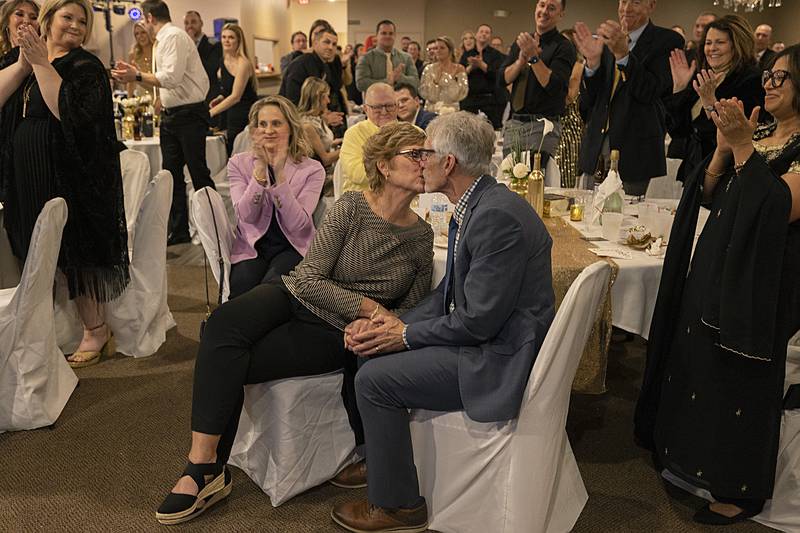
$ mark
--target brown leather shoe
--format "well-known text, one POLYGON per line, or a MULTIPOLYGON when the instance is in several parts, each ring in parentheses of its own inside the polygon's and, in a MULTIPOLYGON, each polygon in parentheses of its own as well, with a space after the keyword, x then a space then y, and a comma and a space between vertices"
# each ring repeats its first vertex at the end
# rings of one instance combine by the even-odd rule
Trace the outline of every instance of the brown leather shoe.
POLYGON ((335 477, 330 480, 330 483, 339 487, 351 489, 367 487, 367 468, 366 461, 363 460, 356 463, 351 464, 338 473, 335 477))
POLYGON ((334 522, 346 529, 355 533, 373 533, 390 532, 419 533, 427 530, 428 522, 427 506, 424 500, 421 505, 413 509, 387 509, 372 505, 366 499, 336 505, 330 514, 334 522))

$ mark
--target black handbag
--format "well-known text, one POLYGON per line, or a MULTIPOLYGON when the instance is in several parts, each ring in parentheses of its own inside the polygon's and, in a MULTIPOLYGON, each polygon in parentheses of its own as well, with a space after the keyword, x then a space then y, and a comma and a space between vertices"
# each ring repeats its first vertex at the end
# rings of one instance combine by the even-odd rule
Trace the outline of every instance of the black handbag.
MULTIPOLYGON (((207 187, 205 192, 212 217, 212 221, 214 226, 218 256, 219 274, 219 288, 217 302, 218 306, 222 304, 224 285, 224 261, 221 252, 221 247, 215 213, 207 187)), ((200 322, 199 337, 202 338, 206 323, 211 313, 209 294, 208 277, 207 268, 208 268, 205 250, 203 253, 204 265, 205 290, 206 302, 206 317, 200 322)))

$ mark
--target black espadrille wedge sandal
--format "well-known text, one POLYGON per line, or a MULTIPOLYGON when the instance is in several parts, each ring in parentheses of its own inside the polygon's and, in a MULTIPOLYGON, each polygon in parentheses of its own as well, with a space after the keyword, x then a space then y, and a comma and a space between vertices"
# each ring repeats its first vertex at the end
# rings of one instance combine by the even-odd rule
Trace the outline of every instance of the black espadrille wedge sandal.
POLYGON ((181 477, 190 476, 198 486, 199 492, 196 496, 184 494, 170 493, 161 504, 156 513, 156 517, 159 522, 166 525, 173 525, 188 521, 199 515, 216 503, 228 496, 231 492, 232 484, 230 473, 227 468, 216 463, 196 464, 189 462, 186 467, 181 477))

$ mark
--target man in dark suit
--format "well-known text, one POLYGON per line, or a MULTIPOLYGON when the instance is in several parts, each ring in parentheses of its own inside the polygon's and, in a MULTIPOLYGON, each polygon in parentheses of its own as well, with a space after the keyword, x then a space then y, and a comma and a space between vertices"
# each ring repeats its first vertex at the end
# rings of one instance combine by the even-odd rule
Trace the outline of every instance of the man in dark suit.
POLYGON ((430 122, 438 116, 439 114, 427 111, 420 105, 420 99, 416 88, 412 84, 402 82, 395 84, 394 88, 397 105, 397 116, 398 120, 412 123, 424 131, 430 122))
POLYGON ((206 101, 209 102, 214 98, 220 94, 221 89, 218 77, 218 72, 222 58, 222 50, 221 43, 215 39, 207 37, 203 31, 203 22, 200 14, 196 11, 187 11, 184 20, 184 29, 194 41, 201 59, 204 68, 208 76, 209 82, 209 89, 207 94, 206 101))
POLYGON ((772 27, 767 24, 760 24, 754 31, 756 58, 760 71, 767 70, 773 58, 776 54, 771 48, 772 35, 773 31, 772 27))
POLYGON ((329 25, 318 31, 312 36, 312 51, 301 55, 291 62, 284 73, 279 91, 279 95, 286 97, 296 105, 299 103, 303 81, 309 77, 317 77, 330 83, 332 75, 330 68, 330 63, 337 52, 336 48, 338 40, 337 34, 329 25))
POLYGON ((579 165, 586 186, 592 188, 595 173, 605 175, 607 155, 613 149, 620 150, 620 174, 627 194, 644 195, 651 178, 666 175, 665 139, 665 111, 661 99, 671 94, 673 86, 668 57, 673 49, 684 49, 684 40, 677 32, 651 24, 650 17, 656 6, 656 0, 619 0, 619 22, 608 20, 600 26, 594 36, 583 22, 575 25, 577 49, 586 57, 582 106, 587 116, 587 131, 581 146, 579 165))
POLYGON ((416 307, 398 318, 379 307, 373 320, 356 321, 345 329, 345 342, 363 361, 355 379, 356 396, 365 431, 368 467, 358 464, 347 469, 366 471, 368 499, 337 505, 332 514, 334 521, 353 531, 421 531, 427 524, 427 505, 420 493, 411 444, 408 409, 420 408, 441 411, 464 411, 473 420, 486 423, 516 418, 531 369, 555 313, 551 271, 551 239, 541 220, 528 203, 487 174, 493 150, 494 132, 487 120, 463 111, 441 116, 429 126, 425 149, 419 152, 427 192, 443 192, 456 206, 450 226, 446 275, 436 289, 416 307))

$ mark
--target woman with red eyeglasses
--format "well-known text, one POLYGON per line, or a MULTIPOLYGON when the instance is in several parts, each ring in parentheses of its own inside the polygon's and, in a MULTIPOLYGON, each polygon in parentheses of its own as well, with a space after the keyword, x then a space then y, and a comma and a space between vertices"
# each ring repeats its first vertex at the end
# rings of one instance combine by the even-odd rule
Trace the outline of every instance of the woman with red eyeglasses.
POLYGON ((646 372, 636 414, 636 435, 673 477, 710 492, 715 501, 696 512, 695 521, 722 526, 758 515, 772 496, 783 413, 800 408, 800 378, 786 363, 787 343, 800 326, 800 46, 793 46, 778 54, 771 69, 763 72, 764 107, 775 118, 769 125, 757 126, 758 106, 747 115, 742 102, 736 98, 719 100, 710 114, 717 129, 716 149, 688 178, 671 234, 649 340, 646 372), (710 209, 710 215, 691 255, 700 205, 710 209))

